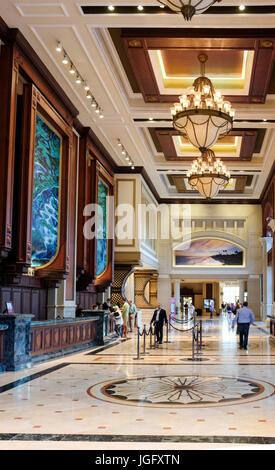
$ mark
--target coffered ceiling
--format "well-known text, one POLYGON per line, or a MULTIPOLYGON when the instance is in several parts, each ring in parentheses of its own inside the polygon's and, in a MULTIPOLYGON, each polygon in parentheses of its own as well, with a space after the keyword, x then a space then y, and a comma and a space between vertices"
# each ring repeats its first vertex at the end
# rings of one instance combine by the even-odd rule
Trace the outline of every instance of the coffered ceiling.
POLYGON ((275 78, 274 59, 275 37, 275 0, 224 1, 186 23, 182 16, 160 8, 157 0, 113 0, 115 10, 111 12, 101 0, 86 1, 66 0, 59 2, 44 0, 11 0, 0 3, 0 15, 9 27, 19 29, 79 111, 79 122, 91 128, 118 166, 124 168, 127 163, 117 144, 118 138, 131 157, 136 168, 144 167, 148 176, 147 181, 161 200, 201 201, 199 194, 189 187, 185 175, 198 152, 173 129, 169 108, 200 73, 198 54, 204 52, 208 55, 206 74, 233 105, 236 112, 234 127, 229 136, 217 142, 214 151, 226 164, 232 176, 228 187, 218 195, 217 201, 254 202, 259 200, 275 159, 274 129, 275 125, 275 78), (97 116, 86 97, 86 93, 82 86, 76 85, 66 65, 62 64, 62 55, 55 50, 59 40, 76 67, 90 87, 104 114, 104 120, 97 116), (238 10, 239 3, 245 3, 247 7, 244 13, 238 10), (144 11, 136 9, 139 4, 143 5, 144 11))

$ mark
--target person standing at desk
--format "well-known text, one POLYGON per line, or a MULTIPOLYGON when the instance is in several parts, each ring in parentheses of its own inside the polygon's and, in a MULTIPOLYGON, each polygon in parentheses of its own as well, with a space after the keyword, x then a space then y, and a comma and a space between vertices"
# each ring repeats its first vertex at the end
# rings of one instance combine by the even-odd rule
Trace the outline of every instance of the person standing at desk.
POLYGON ((240 337, 240 342, 239 346, 241 350, 242 349, 247 350, 248 346, 248 338, 250 325, 255 321, 254 313, 248 307, 248 303, 244 301, 243 306, 243 307, 238 310, 233 320, 232 325, 233 329, 236 323, 238 324, 238 330, 240 337))
POLYGON ((123 338, 127 338, 127 330, 129 315, 129 309, 130 307, 128 302, 125 298, 125 301, 123 305, 121 310, 123 321, 122 332, 122 336, 123 338))

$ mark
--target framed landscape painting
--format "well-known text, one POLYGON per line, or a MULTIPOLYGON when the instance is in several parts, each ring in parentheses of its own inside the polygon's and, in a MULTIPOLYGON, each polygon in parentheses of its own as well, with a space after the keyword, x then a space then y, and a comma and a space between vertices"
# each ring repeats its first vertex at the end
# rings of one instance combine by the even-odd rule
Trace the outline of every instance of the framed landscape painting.
POLYGON ((224 267, 244 267, 245 263, 244 250, 239 246, 231 242, 220 239, 206 238, 203 238, 184 243, 174 251, 174 266, 179 267, 217 267, 215 268, 224 267))

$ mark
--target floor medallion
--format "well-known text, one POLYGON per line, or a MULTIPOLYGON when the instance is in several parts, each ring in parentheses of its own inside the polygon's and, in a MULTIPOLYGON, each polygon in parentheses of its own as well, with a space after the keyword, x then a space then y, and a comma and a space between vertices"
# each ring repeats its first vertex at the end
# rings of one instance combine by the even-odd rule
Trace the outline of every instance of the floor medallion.
POLYGON ((86 392, 92 397, 109 402, 135 406, 156 407, 201 407, 220 406, 236 404, 258 400, 271 396, 274 392, 274 388, 271 384, 261 381, 248 378, 217 376, 185 375, 169 375, 165 376, 134 377, 120 380, 108 381, 90 387, 86 392))

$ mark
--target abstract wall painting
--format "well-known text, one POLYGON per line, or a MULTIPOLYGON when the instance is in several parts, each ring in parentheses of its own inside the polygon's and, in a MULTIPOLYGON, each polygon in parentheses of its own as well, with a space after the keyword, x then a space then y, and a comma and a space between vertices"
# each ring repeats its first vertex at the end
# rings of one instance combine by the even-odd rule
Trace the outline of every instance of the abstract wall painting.
POLYGON ((106 270, 108 262, 108 245, 107 247, 108 239, 107 241, 108 233, 108 207, 107 205, 109 190, 108 186, 98 177, 97 195, 97 199, 98 203, 101 209, 98 215, 97 233, 96 254, 96 275, 99 276, 106 270))
POLYGON ((203 238, 186 243, 184 243, 174 251, 174 266, 193 267, 244 267, 244 252, 242 248, 235 244, 221 239, 203 238))
POLYGON ((62 138, 38 113, 36 116, 36 130, 35 134, 33 192, 32 227, 32 249, 31 266, 34 268, 41 267, 50 262, 56 255, 58 248, 59 207, 60 168, 62 144, 62 138))

